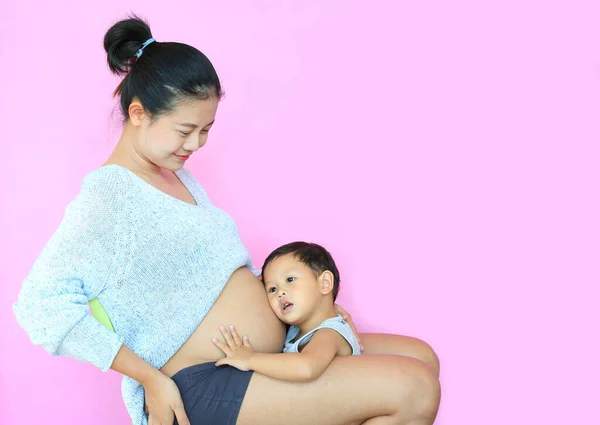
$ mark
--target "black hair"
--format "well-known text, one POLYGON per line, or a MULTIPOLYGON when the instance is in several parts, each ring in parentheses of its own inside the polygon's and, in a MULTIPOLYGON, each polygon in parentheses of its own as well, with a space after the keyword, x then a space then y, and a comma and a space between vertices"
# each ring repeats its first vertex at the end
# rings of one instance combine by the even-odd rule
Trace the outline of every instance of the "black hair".
POLYGON ((281 246, 268 255, 262 267, 263 272, 270 263, 279 257, 290 254, 311 269, 315 274, 319 275, 326 271, 330 271, 333 275, 334 279, 332 292, 334 302, 338 294, 340 283, 340 276, 336 265, 330 253, 323 247, 318 244, 298 241, 281 246))
POLYGON ((196 48, 183 43, 155 41, 147 45, 138 59, 137 52, 147 40, 153 37, 148 23, 135 15, 117 22, 106 33, 104 39, 104 47, 107 53, 108 66, 113 73, 125 76, 113 94, 120 97, 120 106, 124 119, 128 120, 128 109, 133 99, 137 97, 153 119, 174 109, 178 102, 188 99, 207 99, 211 97, 222 98, 223 94, 219 78, 213 66, 207 57, 196 48))

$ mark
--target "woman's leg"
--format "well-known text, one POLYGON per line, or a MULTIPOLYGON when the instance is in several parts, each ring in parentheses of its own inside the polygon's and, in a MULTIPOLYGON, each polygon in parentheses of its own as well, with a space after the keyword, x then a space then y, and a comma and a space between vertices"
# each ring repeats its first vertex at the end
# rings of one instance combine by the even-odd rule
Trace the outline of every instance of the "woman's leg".
POLYGON ((336 357, 323 374, 315 381, 304 383, 287 382, 266 377, 257 373, 253 374, 238 417, 237 425, 345 425, 365 423, 371 425, 431 425, 435 418, 439 404, 440 394, 439 382, 424 363, 410 357, 375 355, 336 357))
POLYGON ((360 334, 360 340, 364 347, 364 354, 382 354, 406 356, 416 358, 428 364, 431 368, 436 377, 439 377, 440 367, 440 363, 438 357, 432 348, 425 342, 416 338, 390 334, 382 334, 369 333, 365 334, 360 334))

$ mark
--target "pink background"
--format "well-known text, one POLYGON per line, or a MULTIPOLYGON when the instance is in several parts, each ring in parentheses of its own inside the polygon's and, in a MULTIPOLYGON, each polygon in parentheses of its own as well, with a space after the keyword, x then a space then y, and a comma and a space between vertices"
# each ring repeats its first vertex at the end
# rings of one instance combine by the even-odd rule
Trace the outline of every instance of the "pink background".
POLYGON ((275 246, 298 238, 322 243, 333 252, 343 275, 340 303, 352 312, 362 331, 386 331, 419 336, 434 345, 442 361, 443 398, 437 425, 562 424, 597 423, 599 365, 598 330, 599 237, 600 33, 598 2, 573 0, 553 1, 257 1, 102 1, 92 13, 91 3, 60 0, 54 2, 3 0, 0 12, 1 73, 0 118, 2 125, 0 315, 0 424, 129 424, 120 396, 120 376, 66 358, 53 358, 31 344, 10 311, 24 277, 61 218, 66 204, 76 195, 82 177, 105 160, 120 133, 112 92, 117 84, 105 65, 102 37, 113 21, 132 10, 148 18, 157 40, 188 42, 211 57, 227 92, 207 146, 188 165, 215 202, 233 215, 258 265, 275 246))

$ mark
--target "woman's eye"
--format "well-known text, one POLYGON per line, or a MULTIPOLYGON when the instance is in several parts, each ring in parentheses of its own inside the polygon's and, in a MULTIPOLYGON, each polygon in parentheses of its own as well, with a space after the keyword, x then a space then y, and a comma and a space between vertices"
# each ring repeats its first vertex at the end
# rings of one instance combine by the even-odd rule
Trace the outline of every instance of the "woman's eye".
POLYGON ((294 281, 296 279, 293 277, 288 277, 286 280, 287 283, 290 283, 294 281))
POLYGON ((183 131, 178 131, 182 136, 186 137, 191 133, 181 132, 183 131))

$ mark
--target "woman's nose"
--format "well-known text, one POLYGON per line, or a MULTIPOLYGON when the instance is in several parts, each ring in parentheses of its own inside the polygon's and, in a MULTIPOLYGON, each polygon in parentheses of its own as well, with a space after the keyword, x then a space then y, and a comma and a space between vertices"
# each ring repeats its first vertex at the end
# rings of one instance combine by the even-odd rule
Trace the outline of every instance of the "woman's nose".
POLYGON ((198 137, 192 137, 188 138, 188 139, 184 145, 184 148, 189 151, 194 152, 195 152, 200 149, 201 146, 202 148, 202 140, 203 136, 199 135, 198 137))

